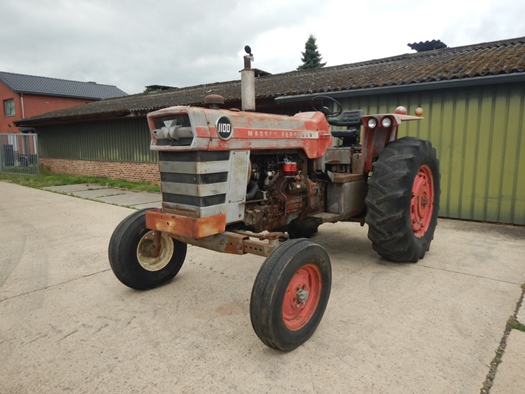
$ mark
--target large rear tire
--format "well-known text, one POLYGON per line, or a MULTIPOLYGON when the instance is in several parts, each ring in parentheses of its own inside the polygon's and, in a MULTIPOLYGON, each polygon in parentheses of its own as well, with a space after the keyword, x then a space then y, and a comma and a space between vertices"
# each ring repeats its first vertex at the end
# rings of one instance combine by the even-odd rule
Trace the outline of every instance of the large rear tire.
POLYGON ((405 137, 391 143, 381 152, 377 161, 373 163, 373 173, 368 182, 369 188, 366 204, 367 208, 366 221, 369 227, 368 236, 372 243, 374 248, 382 257, 395 262, 415 262, 424 257, 425 252, 429 250, 437 223, 440 195, 440 183, 439 162, 436 155, 436 151, 428 141, 410 137, 405 137))
POLYGON ((146 210, 140 210, 126 217, 115 229, 111 237, 108 250, 108 254, 110 265, 117 279, 130 288, 141 290, 151 289, 164 283, 174 278, 182 266, 186 255, 187 245, 162 233, 160 239, 160 253, 155 257, 153 250, 155 231, 146 228, 145 223, 146 210))
POLYGON ((314 333, 322 318, 328 302, 331 286, 331 267, 329 258, 325 250, 319 245, 307 239, 302 238, 290 240, 282 244, 270 254, 263 264, 256 278, 251 295, 250 308, 250 316, 253 329, 263 343, 272 348, 285 351, 292 351, 309 339, 314 333))

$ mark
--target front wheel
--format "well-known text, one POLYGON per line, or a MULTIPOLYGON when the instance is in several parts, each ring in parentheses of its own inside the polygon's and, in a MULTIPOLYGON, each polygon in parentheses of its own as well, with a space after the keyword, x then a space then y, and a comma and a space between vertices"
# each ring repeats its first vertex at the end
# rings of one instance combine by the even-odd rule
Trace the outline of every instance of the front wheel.
POLYGON ((263 264, 256 278, 251 295, 250 308, 250 316, 253 329, 264 344, 272 348, 285 351, 290 351, 298 347, 312 336, 321 320, 328 302, 331 286, 331 269, 330 260, 325 250, 319 245, 307 239, 302 238, 288 241, 282 244, 270 254, 263 264))
POLYGON ((145 227, 146 210, 140 210, 126 217, 116 228, 111 237, 108 250, 108 254, 110 265, 117 279, 130 288, 141 290, 150 289, 166 282, 174 278, 182 266, 186 255, 187 245, 170 237, 164 233, 160 233, 160 251, 154 249, 156 232, 145 227))
POLYGON ((406 137, 392 142, 381 152, 377 161, 373 163, 373 173, 368 182, 369 186, 368 195, 366 199, 367 212, 365 220, 369 227, 368 237, 372 241, 373 247, 380 255, 394 262, 415 262, 424 257, 425 252, 429 250, 437 223, 440 195, 440 181, 439 164, 436 153, 430 142, 416 138, 406 137))

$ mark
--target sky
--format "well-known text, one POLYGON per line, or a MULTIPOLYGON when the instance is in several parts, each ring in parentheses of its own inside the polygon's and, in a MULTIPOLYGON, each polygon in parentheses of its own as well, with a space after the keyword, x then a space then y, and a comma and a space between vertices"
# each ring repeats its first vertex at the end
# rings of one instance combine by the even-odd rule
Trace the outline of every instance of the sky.
POLYGON ((245 45, 250 45, 255 59, 253 67, 275 74, 295 70, 300 64, 306 41, 311 34, 316 37, 319 51, 327 67, 381 58, 414 52, 406 44, 439 38, 448 48, 525 36, 525 0, 491 0, 431 0, 368 0, 360 1, 338 0, 155 0, 0 0, 0 36, 2 40, 0 59, 0 71, 103 84, 114 85, 129 94, 141 93, 149 84, 182 87, 240 79, 245 45))

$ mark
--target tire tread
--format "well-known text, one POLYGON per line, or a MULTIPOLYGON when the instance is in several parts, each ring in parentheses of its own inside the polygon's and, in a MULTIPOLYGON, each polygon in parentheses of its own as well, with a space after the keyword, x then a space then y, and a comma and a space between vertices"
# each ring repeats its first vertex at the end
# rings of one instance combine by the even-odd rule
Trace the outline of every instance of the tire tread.
POLYGON ((369 191, 365 201, 367 212, 365 220, 369 227, 368 237, 372 242, 374 250, 383 257, 394 262, 416 262, 424 256, 429 247, 434 235, 439 207, 440 185, 439 163, 436 153, 430 142, 413 137, 404 137, 389 144, 381 153, 378 160, 373 163, 373 175, 368 181, 369 191), (412 191, 412 186, 415 175, 422 165, 428 165, 432 172, 434 185, 434 200, 433 215, 428 229, 422 238, 416 238, 411 227, 410 214, 410 202, 412 191))

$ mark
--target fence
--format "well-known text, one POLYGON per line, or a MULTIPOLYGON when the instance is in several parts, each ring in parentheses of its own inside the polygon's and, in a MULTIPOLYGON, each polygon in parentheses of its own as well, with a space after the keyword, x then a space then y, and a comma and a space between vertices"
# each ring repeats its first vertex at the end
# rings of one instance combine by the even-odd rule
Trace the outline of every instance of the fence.
POLYGON ((0 172, 21 174, 34 175, 39 174, 39 164, 38 153, 37 134, 0 133, 0 172))

